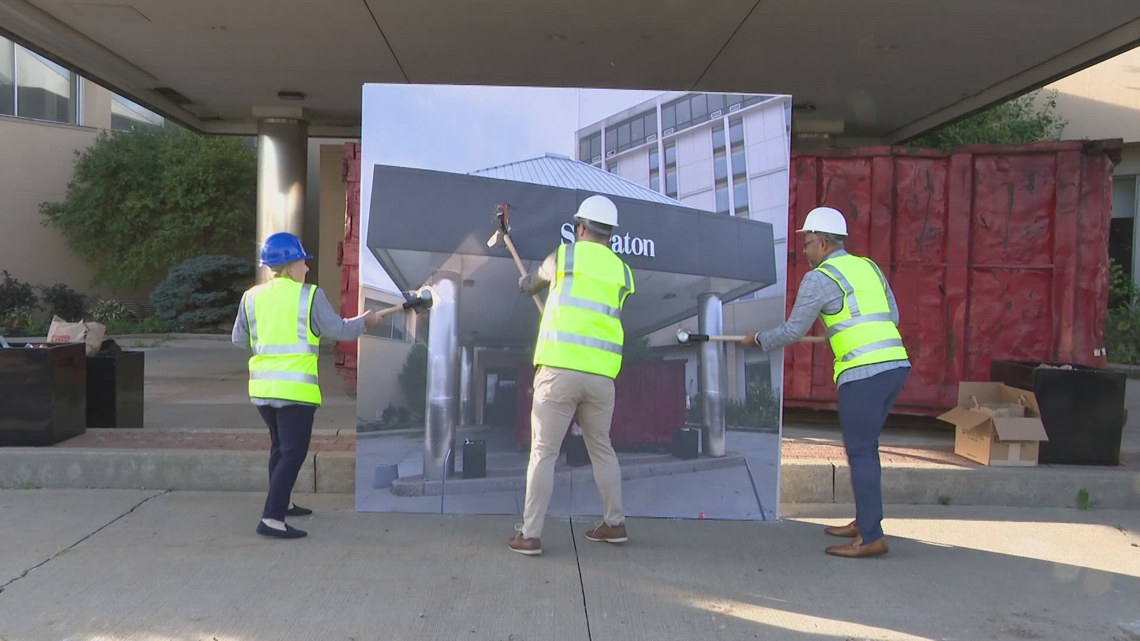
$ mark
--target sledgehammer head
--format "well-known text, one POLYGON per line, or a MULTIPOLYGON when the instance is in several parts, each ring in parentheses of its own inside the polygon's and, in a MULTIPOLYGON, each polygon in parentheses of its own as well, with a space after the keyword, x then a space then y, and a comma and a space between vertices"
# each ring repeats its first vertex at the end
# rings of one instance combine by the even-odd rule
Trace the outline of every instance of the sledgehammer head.
POLYGON ((676 334, 678 342, 682 344, 686 344, 692 342, 702 342, 710 340, 707 334, 692 333, 685 329, 681 328, 677 330, 676 334))
POLYGON ((412 309, 419 313, 425 312, 431 308, 433 303, 433 299, 430 290, 425 289, 418 293, 416 297, 411 300, 404 303, 403 306, 404 309, 412 309))

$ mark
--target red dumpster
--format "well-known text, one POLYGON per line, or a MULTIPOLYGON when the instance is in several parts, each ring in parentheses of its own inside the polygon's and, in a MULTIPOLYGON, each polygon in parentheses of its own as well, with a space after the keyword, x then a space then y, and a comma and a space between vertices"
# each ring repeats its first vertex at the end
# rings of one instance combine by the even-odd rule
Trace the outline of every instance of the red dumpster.
MULTIPOLYGON (((790 188, 789 229, 798 229, 809 210, 821 204, 836 207, 848 215, 850 251, 873 258, 887 273, 900 307, 900 328, 914 367, 895 411, 929 416, 955 404, 959 381, 988 379, 992 359, 1061 362, 1104 367, 1103 332, 1107 311, 1108 255, 1112 170, 1119 158, 1121 140, 1044 143, 1022 146, 970 146, 946 153, 897 147, 872 147, 813 154, 793 154, 790 188)), ((832 379, 832 353, 828 347, 799 344, 785 350, 784 406, 834 410, 837 395, 832 379)), ((798 243, 789 241, 788 308, 809 265, 798 243)))

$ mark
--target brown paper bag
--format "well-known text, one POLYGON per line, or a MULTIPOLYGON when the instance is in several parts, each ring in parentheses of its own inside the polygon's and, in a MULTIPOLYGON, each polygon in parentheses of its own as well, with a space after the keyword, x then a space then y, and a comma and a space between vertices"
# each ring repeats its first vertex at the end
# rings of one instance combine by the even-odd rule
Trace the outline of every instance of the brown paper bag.
POLYGON ((95 322, 68 322, 55 315, 50 326, 47 339, 49 343, 68 343, 77 342, 84 343, 87 356, 95 355, 99 350, 106 332, 105 325, 95 322))

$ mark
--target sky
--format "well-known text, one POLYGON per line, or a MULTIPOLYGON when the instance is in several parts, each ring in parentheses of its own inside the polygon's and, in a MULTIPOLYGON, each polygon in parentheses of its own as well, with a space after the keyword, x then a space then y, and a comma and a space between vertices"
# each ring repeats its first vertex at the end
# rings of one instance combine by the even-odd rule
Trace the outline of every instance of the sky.
MULTIPOLYGON (((575 131, 659 95, 659 91, 466 86, 365 84, 363 90, 361 169, 380 164, 463 173, 541 156, 549 151, 575 157, 575 131)), ((397 290, 369 250, 361 248, 361 283, 392 292, 397 290)), ((361 197, 362 243, 367 240, 368 197, 361 197)), ((361 196, 371 194, 372 171, 361 171, 361 196)))

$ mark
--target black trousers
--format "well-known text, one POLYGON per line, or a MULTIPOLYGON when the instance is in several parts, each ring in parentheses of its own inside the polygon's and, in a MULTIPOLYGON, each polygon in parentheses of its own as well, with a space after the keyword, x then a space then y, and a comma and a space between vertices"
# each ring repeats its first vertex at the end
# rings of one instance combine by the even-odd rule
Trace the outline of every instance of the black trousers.
POLYGON ((286 511, 290 502, 291 492, 309 449, 316 407, 308 405, 288 405, 283 407, 257 406, 259 412, 270 431, 271 445, 268 468, 269 476, 269 489, 261 518, 284 520, 286 511))

